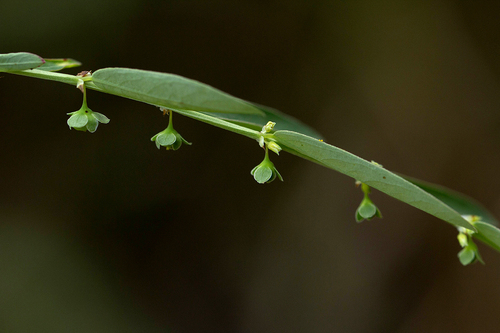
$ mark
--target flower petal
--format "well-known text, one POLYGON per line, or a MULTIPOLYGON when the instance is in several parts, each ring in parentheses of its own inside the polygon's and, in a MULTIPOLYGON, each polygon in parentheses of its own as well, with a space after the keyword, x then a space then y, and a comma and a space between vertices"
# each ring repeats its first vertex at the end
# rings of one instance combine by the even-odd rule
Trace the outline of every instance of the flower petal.
POLYGON ((359 214, 359 208, 356 212, 356 217, 355 217, 357 222, 361 222, 365 220, 365 218, 359 214))
POLYGON ((75 113, 68 119, 67 123, 69 127, 78 128, 83 127, 87 124, 88 120, 88 118, 86 114, 80 113, 75 113))
POLYGON ((106 116, 102 114, 97 112, 93 112, 93 114, 97 120, 101 123, 106 124, 110 122, 110 119, 106 117, 106 116))
POLYGON ((461 263, 465 266, 475 261, 475 253, 472 248, 466 247, 458 253, 458 257, 461 263))
POLYGON ((265 183, 270 180, 273 175, 273 172, 271 168, 264 166, 260 166, 255 170, 253 174, 254 178, 257 182, 261 184, 265 183))
POLYGON ((97 128, 99 123, 97 119, 95 118, 93 114, 89 114, 88 117, 88 122, 86 126, 89 132, 93 133, 95 132, 97 128))
POLYGON ((374 217, 375 216, 377 212, 377 208, 373 203, 366 201, 364 201, 360 206, 358 210, 359 215, 366 219, 370 219, 374 217))
POLYGON ((277 169, 275 168, 274 167, 274 171, 280 180, 281 181, 283 181, 283 179, 281 175, 277 169))
POLYGON ((184 143, 188 145, 192 145, 192 143, 191 143, 186 140, 178 133, 176 134, 178 134, 178 138, 180 138, 180 140, 184 143))
POLYGON ((162 146, 168 146, 173 144, 177 139, 174 133, 160 133, 156 138, 156 143, 161 145, 162 146))

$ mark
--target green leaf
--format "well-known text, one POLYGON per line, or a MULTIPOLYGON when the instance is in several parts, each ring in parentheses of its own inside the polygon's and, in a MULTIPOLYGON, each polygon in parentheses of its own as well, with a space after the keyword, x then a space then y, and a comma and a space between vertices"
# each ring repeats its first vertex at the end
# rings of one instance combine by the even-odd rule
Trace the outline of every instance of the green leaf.
POLYGON ((92 81, 96 86, 105 92, 143 102, 174 109, 226 113, 257 114, 263 114, 263 112, 249 103, 221 91, 203 83, 176 75, 135 69, 121 68, 104 68, 96 71, 92 76, 92 81))
POLYGON ((399 175, 429 193, 455 210, 462 215, 475 215, 480 216, 482 222, 498 225, 499 223, 493 215, 477 201, 465 195, 442 186, 423 181, 403 175, 399 175))
POLYGON ((365 160, 346 151, 315 139, 301 134, 289 131, 276 131, 274 137, 280 146, 286 151, 347 175, 410 205, 420 209, 453 225, 462 227, 473 230, 475 228, 468 222, 462 218, 460 214, 430 194, 399 176, 379 166, 365 160))
POLYGON ((483 242, 500 252, 500 229, 488 223, 480 222, 475 222, 474 225, 478 232, 473 234, 473 237, 483 242))
POLYGON ((45 63, 37 69, 40 69, 38 70, 51 71, 58 71, 62 69, 76 67, 81 65, 81 63, 73 59, 67 58, 62 58, 58 59, 44 59, 45 63))
POLYGON ((23 52, 16 53, 0 54, 0 72, 15 71, 25 70, 30 69, 36 68, 45 63, 44 59, 37 55, 31 53, 23 52))
POLYGON ((282 112, 272 108, 252 103, 251 104, 262 111, 264 115, 233 114, 221 113, 210 113, 210 115, 254 130, 260 131, 264 125, 271 121, 276 123, 273 131, 282 130, 287 130, 296 132, 316 138, 321 140, 322 136, 318 132, 309 126, 304 124, 300 121, 282 112))

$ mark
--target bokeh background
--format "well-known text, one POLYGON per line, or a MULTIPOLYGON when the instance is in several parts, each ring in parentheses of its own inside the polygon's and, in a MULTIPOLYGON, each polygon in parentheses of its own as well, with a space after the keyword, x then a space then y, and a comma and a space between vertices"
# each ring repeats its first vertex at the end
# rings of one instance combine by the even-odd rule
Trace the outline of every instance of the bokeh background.
MULTIPOLYGON (((167 121, 156 108, 90 90, 88 106, 112 119, 92 134, 68 130, 66 113, 80 109, 81 93, 72 86, 2 73, 0 81, 0 332, 497 332, 500 325, 500 254, 480 245, 485 264, 462 267, 456 256, 460 248, 456 230, 442 221, 375 191, 372 196, 385 218, 356 224, 353 213, 363 196, 352 179, 285 153, 272 158, 286 181, 259 186, 250 175, 250 170, 262 160, 263 152, 254 141, 180 116, 174 118, 176 129, 192 144, 174 152, 157 149, 149 138, 166 127, 167 121)), ((476 198, 500 218, 499 172, 500 114, 500 1, 380 1, 278 0, 264 1, 138 0, 36 1, 3 1, 0 15, 1 53, 27 51, 46 57, 74 57, 85 64, 67 73, 119 66, 174 73, 205 82, 241 98, 277 108, 318 129, 329 142, 392 170, 453 188, 476 198)))

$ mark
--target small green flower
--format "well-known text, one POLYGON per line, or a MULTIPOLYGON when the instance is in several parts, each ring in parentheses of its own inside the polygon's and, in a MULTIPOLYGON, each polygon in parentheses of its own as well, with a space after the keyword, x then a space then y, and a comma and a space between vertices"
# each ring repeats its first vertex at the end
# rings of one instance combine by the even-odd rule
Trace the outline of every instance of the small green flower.
POLYGON ((371 190, 369 186, 363 183, 357 182, 358 185, 361 184, 361 188, 364 194, 364 197, 359 207, 357 208, 355 216, 357 222, 361 222, 365 220, 370 220, 375 217, 382 218, 382 215, 380 211, 377 207, 372 201, 369 197, 371 190))
POLYGON ((151 141, 155 141, 156 145, 159 150, 161 146, 165 146, 167 150, 176 150, 180 148, 183 142, 184 143, 189 145, 193 144, 184 139, 175 129, 168 127, 163 131, 158 133, 151 138, 151 141))
POLYGON ((282 181, 284 180, 269 158, 268 153, 268 149, 266 145, 265 152, 265 158, 261 163, 251 170, 251 174, 258 183, 262 184, 271 182, 277 177, 282 181))
MULTIPOLYGON (((459 233, 457 237, 459 243, 463 248, 458 254, 459 261, 465 266, 476 262, 480 262, 483 264, 485 263, 479 253, 477 246, 474 242, 472 238, 474 231, 461 227, 457 227, 459 233)), ((462 215, 463 218, 472 224, 473 224, 481 219, 479 216, 469 215, 462 215)))
POLYGON ((111 120, 102 114, 97 112, 94 112, 88 108, 82 108, 83 109, 73 112, 67 114, 72 116, 68 119, 67 123, 69 127, 79 131, 87 131, 87 130, 91 133, 95 132, 97 128, 99 123, 107 124, 111 120))
POLYGON ((183 142, 184 143, 189 145, 193 144, 187 141, 173 128, 172 115, 173 111, 170 111, 169 118, 169 124, 167 128, 161 132, 158 133, 150 139, 155 142, 158 149, 162 146, 166 147, 167 150, 176 150, 180 148, 183 142))
POLYGON ((87 130, 91 133, 95 132, 97 128, 99 123, 107 124, 111 120, 102 114, 97 112, 94 112, 87 106, 85 86, 82 80, 80 80, 78 87, 83 93, 83 102, 81 107, 79 110, 66 114, 72 116, 66 121, 69 127, 79 131, 87 131, 87 130))

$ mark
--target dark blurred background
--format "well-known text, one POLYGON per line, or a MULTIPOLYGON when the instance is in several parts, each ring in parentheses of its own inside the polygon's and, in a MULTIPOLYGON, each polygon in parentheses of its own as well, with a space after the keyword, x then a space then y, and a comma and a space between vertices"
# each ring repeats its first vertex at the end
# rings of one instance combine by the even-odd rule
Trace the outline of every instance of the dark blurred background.
MULTIPOLYGON (((174 152, 157 149, 149 138, 166 127, 168 121, 154 107, 90 90, 88 106, 112 119, 92 134, 68 130, 66 114, 81 106, 81 93, 72 86, 2 73, 0 81, 1 138, 0 195, 0 332, 497 332, 500 324, 500 254, 480 244, 485 264, 462 267, 456 256, 460 248, 456 230, 446 223, 375 191, 372 196, 385 218, 356 224, 353 214, 363 195, 352 179, 285 153, 271 157, 286 181, 259 186, 249 172, 264 156, 255 141, 177 115, 174 120, 177 130, 192 144, 174 152)), ((241 98, 277 108, 318 129, 329 142, 392 170, 450 187, 476 198, 500 218, 499 172, 500 114, 500 1, 249 1, 166 1, 140 0, 34 1, 3 1, 0 15, 1 53, 28 51, 47 57, 73 57, 84 64, 68 73, 118 66, 174 73, 205 82, 241 98)))

